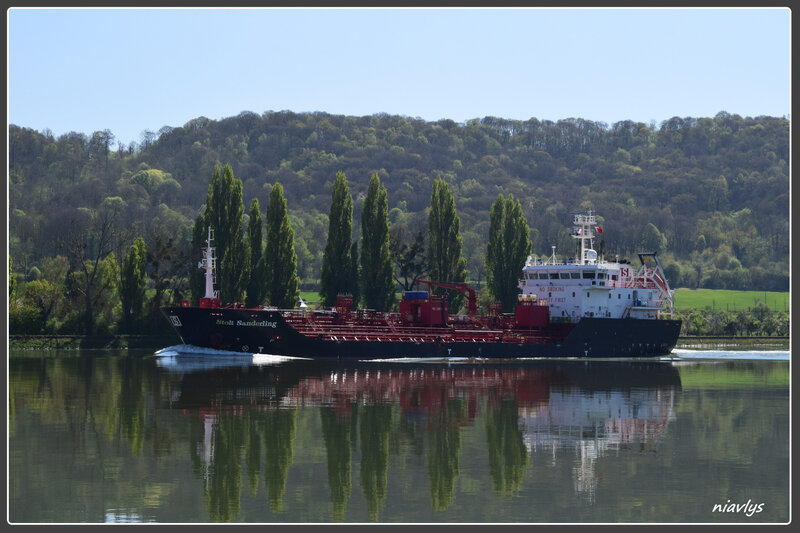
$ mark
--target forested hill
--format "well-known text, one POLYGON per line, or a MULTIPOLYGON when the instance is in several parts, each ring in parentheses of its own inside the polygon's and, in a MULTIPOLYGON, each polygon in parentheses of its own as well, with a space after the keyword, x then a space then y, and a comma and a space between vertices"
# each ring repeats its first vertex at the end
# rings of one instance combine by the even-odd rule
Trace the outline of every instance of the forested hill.
POLYGON ((391 224, 415 231, 424 226, 434 178, 447 180, 455 196, 471 280, 481 279, 491 204, 500 192, 520 199, 530 227, 534 254, 549 255, 554 244, 557 254, 572 255, 569 212, 593 207, 603 219, 605 255, 634 258, 638 250, 659 250, 673 286, 770 290, 788 290, 789 223, 789 120, 772 117, 744 118, 724 111, 711 118, 673 118, 658 125, 623 121, 610 125, 580 119, 519 121, 488 117, 461 124, 446 119, 436 122, 382 114, 362 117, 285 112, 247 113, 217 121, 199 117, 182 126, 144 135, 141 145, 119 146, 110 130, 59 136, 13 125, 9 127, 9 185, 10 249, 16 271, 24 273, 48 257, 63 255, 67 234, 96 210, 115 211, 120 250, 126 250, 136 236, 143 236, 149 248, 158 236, 178 236, 181 248, 189 245, 192 224, 204 201, 215 164, 229 164, 244 184, 245 207, 256 196, 264 207, 273 183, 283 184, 295 232, 300 276, 305 284, 318 280, 325 241, 332 183, 337 171, 345 172, 355 199, 354 238, 359 237, 360 205, 372 173, 377 171, 388 192, 391 224))

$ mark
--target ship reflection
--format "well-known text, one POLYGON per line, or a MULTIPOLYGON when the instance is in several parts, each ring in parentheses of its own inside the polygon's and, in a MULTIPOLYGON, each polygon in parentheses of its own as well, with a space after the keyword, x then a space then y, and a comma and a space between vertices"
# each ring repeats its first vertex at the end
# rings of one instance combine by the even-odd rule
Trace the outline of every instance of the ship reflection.
MULTIPOLYGON (((490 486, 498 496, 512 495, 521 489, 532 457, 549 456, 554 461, 572 460, 574 491, 592 500, 597 489, 595 463, 609 452, 655 450, 673 416, 673 403, 681 382, 677 371, 669 362, 537 361, 503 364, 357 363, 290 361, 272 365, 243 365, 239 362, 202 371, 186 370, 171 397, 170 408, 200 415, 193 421, 194 445, 191 456, 197 477, 203 480, 209 516, 213 521, 231 521, 239 514, 244 464, 249 491, 254 497, 263 483, 271 513, 279 514, 283 508, 295 446, 324 446, 324 465, 317 477, 326 476, 333 521, 352 519, 347 513, 352 496, 353 470, 356 466, 369 520, 377 521, 386 505, 390 455, 412 454, 424 457, 432 510, 445 510, 452 504, 462 464, 486 464, 490 486), (470 426, 485 434, 485 456, 462 458, 462 432, 470 426), (298 443, 298 413, 306 408, 319 411, 318 426, 309 432, 319 440, 298 443)), ((184 372, 174 362, 165 368, 171 372, 184 372)))

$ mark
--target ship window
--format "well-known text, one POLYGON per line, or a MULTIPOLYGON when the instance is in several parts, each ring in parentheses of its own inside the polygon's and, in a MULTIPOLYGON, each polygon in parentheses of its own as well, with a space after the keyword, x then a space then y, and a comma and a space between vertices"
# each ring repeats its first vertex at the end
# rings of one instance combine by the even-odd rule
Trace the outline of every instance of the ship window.
POLYGON ((551 278, 549 279, 558 279, 559 276, 558 273, 550 273, 549 277, 551 278))
POLYGON ((628 299, 631 299, 631 294, 628 294, 628 299))
POLYGON ((570 279, 569 273, 560 273, 560 279, 570 279))
POLYGON ((571 278, 574 279, 580 279, 580 272, 571 272, 570 275, 571 278))
POLYGON ((618 280, 618 275, 614 274, 611 275, 611 280, 615 281, 618 280))
POLYGON ((612 296, 610 292, 609 294, 609 298, 610 300, 612 296))
POLYGON ((592 271, 584 271, 582 274, 583 279, 594 279, 595 277, 595 273, 592 271))
POLYGON ((621 299, 621 294, 618 294, 618 299, 621 299))
POLYGON ((572 292, 572 297, 575 297, 576 296, 575 292, 572 292))
POLYGON ((597 275, 597 279, 605 279, 606 275, 605 272, 599 272, 597 275))
POLYGON ((586 292, 586 295, 588 299, 590 297, 590 293, 588 292, 586 292))

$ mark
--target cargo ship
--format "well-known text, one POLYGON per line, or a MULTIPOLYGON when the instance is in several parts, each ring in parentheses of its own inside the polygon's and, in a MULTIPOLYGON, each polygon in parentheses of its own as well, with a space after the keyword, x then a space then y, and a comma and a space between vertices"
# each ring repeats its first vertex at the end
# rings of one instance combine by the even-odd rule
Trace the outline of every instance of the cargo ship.
POLYGON ((317 359, 477 358, 502 359, 561 357, 594 358, 669 356, 677 341, 682 322, 673 318, 673 296, 656 253, 638 253, 641 264, 637 269, 627 260, 608 261, 595 250, 594 241, 603 230, 592 211, 573 213, 572 237, 577 241, 574 257, 557 259, 554 246, 552 257, 535 259, 529 256, 522 270, 514 313, 502 313, 499 303, 490 303, 484 313, 478 313, 476 291, 467 284, 421 280, 430 290, 404 291, 397 313, 354 308, 352 295, 339 295, 332 309, 280 309, 262 306, 247 307, 239 303, 223 305, 214 287, 215 264, 212 228, 208 228, 207 245, 199 268, 205 269, 205 295, 195 307, 184 300, 181 305, 161 308, 184 344, 239 353, 257 353, 317 359), (467 299, 467 315, 449 314, 447 297, 433 294, 435 286, 457 291, 467 299))

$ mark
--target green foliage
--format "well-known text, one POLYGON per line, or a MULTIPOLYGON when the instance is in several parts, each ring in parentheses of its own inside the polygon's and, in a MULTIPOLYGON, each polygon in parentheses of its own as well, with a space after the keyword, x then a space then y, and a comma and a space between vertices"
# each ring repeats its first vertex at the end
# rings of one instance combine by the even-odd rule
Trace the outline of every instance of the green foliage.
POLYGON ((147 256, 144 240, 139 237, 134 242, 123 260, 120 281, 120 294, 122 306, 123 322, 126 332, 131 333, 135 331, 135 325, 141 321, 145 297, 145 292, 147 280, 146 274, 147 256))
POLYGON ((353 297, 353 306, 355 307, 361 298, 361 285, 359 282, 360 278, 358 241, 356 240, 352 242, 350 252, 350 259, 349 278, 351 280, 351 293, 353 297))
POLYGON ((334 182, 329 217, 328 236, 323 257, 320 285, 320 293, 325 306, 332 306, 335 302, 337 294, 345 293, 353 294, 357 289, 358 277, 353 278, 351 244, 353 202, 349 190, 347 179, 343 172, 337 172, 334 182))
POLYGON ((215 166, 206 201, 205 224, 213 227, 217 260, 216 279, 218 284, 221 300, 228 302, 236 302, 241 301, 249 275, 250 268, 247 242, 244 237, 244 206, 242 198, 242 180, 234 178, 233 171, 230 165, 225 165, 220 178, 220 167, 215 166))
POLYGON ((389 237, 388 204, 386 188, 381 184, 378 174, 374 173, 371 178, 366 198, 363 203, 361 222, 362 244, 360 256, 362 289, 365 306, 370 309, 381 311, 387 311, 391 309, 395 298, 395 285, 393 279, 393 272, 390 254, 389 237))
MULTIPOLYGON (((449 283, 465 282, 467 276, 466 261, 461 254, 462 240, 460 232, 460 220, 456 212, 454 198, 447 183, 437 178, 433 184, 428 221, 428 258, 430 269, 430 280, 449 283)), ((457 312, 463 304, 463 296, 454 291, 450 290, 448 296, 451 312, 457 312)), ((434 292, 442 294, 443 290, 437 288, 434 292)))
MULTIPOLYGON (((201 247, 192 244, 192 223, 207 198, 208 178, 222 159, 242 178, 242 200, 260 199, 272 183, 281 182, 293 208, 289 214, 295 234, 299 273, 305 286, 317 290, 326 243, 331 178, 338 170, 356 179, 348 184, 355 199, 366 196, 369 176, 377 172, 387 191, 391 225, 411 235, 424 228, 433 180, 446 180, 458 206, 462 229, 462 253, 472 278, 482 279, 491 205, 499 193, 517 198, 532 229, 533 254, 549 256, 551 244, 568 251, 573 243, 565 234, 570 211, 588 205, 605 217, 605 257, 631 257, 642 248, 646 225, 651 222, 663 238, 655 238, 664 259, 669 257, 679 277, 670 277, 671 286, 786 291, 789 285, 789 119, 780 117, 744 117, 724 112, 712 117, 674 117, 657 125, 624 120, 611 125, 580 119, 550 120, 509 120, 491 116, 459 123, 447 119, 435 122, 383 114, 359 117, 282 111, 244 114, 219 120, 198 117, 181 126, 145 134, 142 142, 113 150, 111 131, 57 135, 11 124, 8 129, 8 186, 9 250, 21 274, 59 254, 68 255, 59 245, 69 240, 70 222, 102 209, 116 214, 123 242, 142 234, 150 247, 153 233, 174 236, 177 253, 192 256, 174 286, 189 283, 194 299, 203 294, 202 272, 196 269, 201 247)), ((61 322, 71 310, 67 306, 57 312, 61 322)))
POLYGON ((251 268, 249 281, 246 290, 246 297, 245 302, 248 307, 253 307, 263 304, 266 298, 268 274, 266 260, 264 253, 264 247, 262 241, 262 233, 263 221, 261 215, 258 199, 254 198, 251 203, 247 230, 250 253, 250 262, 251 268))
POLYGON ((487 284, 492 295, 501 302, 503 312, 512 312, 517 301, 518 281, 527 257, 531 250, 530 231, 519 201, 510 194, 506 200, 500 193, 490 212, 489 240, 487 244, 485 270, 487 284))
POLYGON ((428 264, 426 255, 424 234, 422 230, 418 231, 411 242, 405 242, 405 230, 401 227, 392 227, 390 234, 390 254, 395 267, 395 279, 405 291, 413 290, 414 285, 427 274, 428 264))
POLYGON ((98 333, 111 333, 115 331, 121 309, 117 290, 120 278, 118 265, 113 253, 109 253, 105 258, 86 262, 80 270, 70 272, 66 279, 67 294, 82 304, 78 308, 81 312, 83 319, 81 330, 70 332, 91 335, 98 333))
POLYGON ((648 222, 642 233, 641 242, 641 250, 644 252, 651 252, 660 253, 664 251, 667 244, 667 240, 654 224, 648 222))
POLYGON ((789 313, 784 311, 774 311, 762 302, 758 302, 751 308, 735 311, 708 309, 684 309, 676 312, 677 317, 683 321, 680 335, 689 336, 789 336, 789 313))
POLYGON ((17 282, 15 274, 13 272, 13 261, 11 255, 9 255, 8 278, 9 303, 12 304, 15 298, 16 294, 15 295, 17 282))
POLYGON ((20 305, 12 304, 9 309, 9 334, 37 334, 41 333, 45 325, 41 310, 36 307, 26 304, 20 305))
POLYGON ((270 196, 270 201, 267 211, 267 241, 265 253, 266 271, 266 294, 270 304, 280 308, 294 308, 298 299, 298 292, 299 279, 297 273, 297 259, 294 247, 294 233, 289 220, 286 200, 283 195, 283 188, 279 182, 273 186, 270 196))

